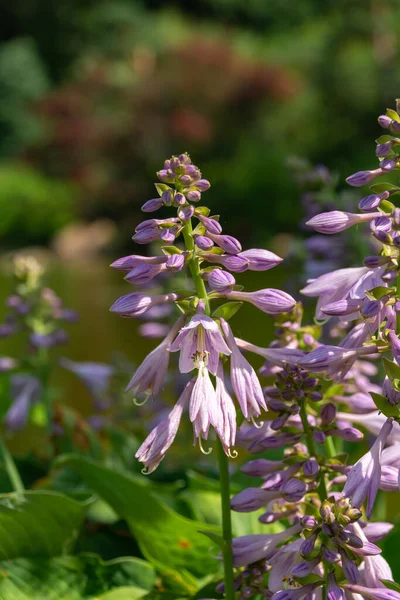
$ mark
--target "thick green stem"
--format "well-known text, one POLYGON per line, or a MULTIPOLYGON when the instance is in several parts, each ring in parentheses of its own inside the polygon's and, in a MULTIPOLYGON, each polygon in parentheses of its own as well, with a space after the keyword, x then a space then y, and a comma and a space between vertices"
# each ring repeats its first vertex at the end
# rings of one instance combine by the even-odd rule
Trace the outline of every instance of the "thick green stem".
MULTIPOLYGON (((225 596, 226 600, 234 600, 235 595, 234 590, 233 562, 232 541, 231 509, 230 502, 230 481, 228 465, 228 459, 219 438, 217 441, 217 449, 220 479, 221 501, 223 532, 223 546, 222 550, 223 556, 225 596)), ((198 297, 204 302, 206 315, 210 315, 210 307, 205 285, 200 273, 200 264, 198 259, 195 254, 195 246, 192 234, 192 223, 190 218, 186 223, 183 230, 183 234, 187 251, 192 251, 192 256, 188 264, 198 297)))
POLYGON ((16 466, 12 457, 1 435, 0 436, 0 451, 3 461, 6 472, 9 478, 12 485, 14 491, 18 493, 22 493, 25 489, 16 466))
POLYGON ((217 446, 220 479, 221 501, 223 532, 223 546, 222 550, 223 554, 224 573, 225 595, 227 600, 234 600, 233 556, 232 545, 232 530, 231 517, 230 494, 230 481, 228 465, 228 459, 225 453, 222 444, 218 438, 217 446))

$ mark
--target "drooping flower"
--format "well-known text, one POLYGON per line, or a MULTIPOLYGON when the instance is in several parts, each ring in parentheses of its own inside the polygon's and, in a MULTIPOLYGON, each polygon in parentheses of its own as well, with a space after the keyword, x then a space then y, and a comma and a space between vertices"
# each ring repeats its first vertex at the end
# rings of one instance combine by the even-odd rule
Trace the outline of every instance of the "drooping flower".
POLYGON ((28 421, 30 410, 33 404, 39 400, 42 388, 39 380, 35 377, 29 374, 19 374, 11 376, 11 394, 13 401, 4 418, 5 424, 10 431, 17 431, 24 428, 28 421))
POLYGON ((144 464, 147 473, 153 472, 158 466, 173 442, 177 433, 184 408, 188 401, 193 388, 194 383, 191 379, 187 384, 179 399, 167 417, 164 419, 154 428, 135 454, 136 458, 144 464))
POLYGON ((179 368, 181 373, 188 373, 204 364, 213 375, 216 375, 219 361, 219 354, 231 355, 231 351, 227 345, 220 331, 216 321, 204 314, 204 304, 199 302, 196 313, 184 327, 180 331, 177 337, 171 344, 169 348, 170 353, 180 351, 179 368))
POLYGON ((234 538, 232 542, 234 562, 235 567, 245 566, 261 559, 270 559, 275 553, 279 544, 300 532, 301 528, 301 524, 296 524, 277 534, 260 534, 250 535, 234 538))
POLYGON ((379 487, 381 472, 381 468, 380 459, 383 448, 392 429, 392 419, 388 419, 385 423, 377 439, 369 451, 361 458, 357 462, 349 472, 345 486, 343 490, 343 495, 351 499, 353 506, 360 508, 367 498, 367 516, 370 516, 379 487))

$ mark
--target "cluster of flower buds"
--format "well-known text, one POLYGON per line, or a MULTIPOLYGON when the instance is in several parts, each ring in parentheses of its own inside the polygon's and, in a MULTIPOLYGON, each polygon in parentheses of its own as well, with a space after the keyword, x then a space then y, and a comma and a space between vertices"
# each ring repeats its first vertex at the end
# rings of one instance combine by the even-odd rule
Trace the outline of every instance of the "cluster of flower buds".
MULTIPOLYGON (((192 281, 192 289, 176 289, 165 294, 133 292, 122 297, 113 304, 110 310, 124 317, 137 317, 157 308, 176 304, 182 313, 161 343, 145 359, 134 374, 127 388, 139 399, 157 396, 164 385, 171 353, 179 352, 179 373, 193 373, 175 406, 166 418, 158 424, 137 452, 137 456, 149 473, 157 467, 174 439, 184 410, 188 408, 195 441, 207 440, 210 428, 214 429, 221 441, 226 453, 230 455, 236 439, 236 407, 225 383, 224 366, 229 357, 231 386, 245 419, 251 420, 260 416, 267 407, 257 375, 240 350, 228 322, 229 318, 239 310, 243 302, 249 302, 264 312, 273 315, 291 311, 296 304, 294 299, 285 292, 269 288, 247 293, 237 285, 232 272, 265 271, 279 264, 282 260, 270 251, 259 249, 243 250, 239 240, 222 232, 218 215, 211 216, 208 207, 198 205, 202 193, 209 189, 210 185, 186 153, 166 161, 158 176, 162 183, 154 184, 160 197, 146 202, 142 208, 146 212, 155 211, 164 206, 176 209, 176 216, 147 220, 138 225, 133 240, 139 243, 164 242, 159 255, 150 257, 137 255, 126 256, 113 262, 112 267, 127 272, 125 279, 132 284, 147 285, 161 274, 172 276, 186 267, 192 281), (170 245, 182 236, 182 246, 170 245), (220 305, 212 312, 210 306, 214 300, 220 305), (198 222, 193 228, 193 218, 198 222), (221 304, 222 299, 229 301, 221 304)), ((273 361, 283 365, 284 357, 277 351, 265 349, 273 361)))
POLYGON ((35 258, 30 256, 15 258, 15 271, 16 285, 12 295, 7 296, 6 305, 8 311, 4 323, 0 325, 0 337, 7 338, 18 334, 26 337, 28 344, 28 353, 24 358, 19 360, 4 356, 0 358, 0 372, 10 372, 10 391, 11 403, 4 417, 4 421, 9 431, 15 431, 23 428, 28 421, 31 408, 40 402, 43 394, 43 383, 41 375, 46 368, 48 351, 53 347, 65 344, 69 340, 62 324, 76 322, 77 318, 75 311, 65 308, 62 301, 53 290, 44 286, 43 281, 44 270, 35 258))
MULTIPOLYGON (((267 585, 268 595, 275 600, 290 600, 304 597, 317 599, 323 586, 328 599, 341 600, 350 594, 375 599, 400 598, 400 594, 385 583, 393 580, 390 568, 377 544, 392 528, 391 524, 369 522, 378 491, 397 491, 400 483, 400 347, 399 246, 397 240, 400 229, 399 209, 392 203, 400 189, 391 182, 372 185, 371 193, 359 202, 360 214, 335 210, 315 216, 307 223, 320 233, 336 233, 358 224, 369 223, 371 236, 381 244, 378 255, 365 257, 364 266, 337 270, 319 276, 302 290, 305 295, 317 298, 316 319, 334 322, 330 332, 347 330, 344 336, 335 346, 317 342, 316 329, 312 340, 305 340, 301 325, 288 319, 278 329, 278 339, 269 350, 286 351, 286 364, 266 363, 262 374, 275 376, 275 384, 264 389, 266 404, 276 415, 258 431, 246 425, 241 427, 240 438, 250 451, 260 453, 273 448, 285 448, 281 459, 256 458, 243 467, 245 474, 262 479, 261 486, 247 488, 232 499, 232 509, 245 512, 260 510, 259 521, 272 524, 284 519, 286 529, 280 533, 237 537, 233 543, 235 566, 250 572, 256 561, 267 561, 262 584, 267 585), (358 427, 377 437, 370 448, 353 466, 347 464, 348 457, 335 447, 347 442, 359 442, 364 436, 358 427), (377 374, 377 367, 370 361, 388 352, 383 359, 385 378, 381 387, 368 379, 377 374)), ((388 171, 400 168, 397 158, 399 141, 391 135, 378 139, 377 155, 380 161, 379 169, 354 174, 347 180, 350 185, 362 186, 388 171)), ((380 124, 394 133, 400 130, 400 117, 398 112, 388 110, 386 116, 379 118, 380 124)), ((251 344, 239 343, 242 348, 252 350, 251 344)))

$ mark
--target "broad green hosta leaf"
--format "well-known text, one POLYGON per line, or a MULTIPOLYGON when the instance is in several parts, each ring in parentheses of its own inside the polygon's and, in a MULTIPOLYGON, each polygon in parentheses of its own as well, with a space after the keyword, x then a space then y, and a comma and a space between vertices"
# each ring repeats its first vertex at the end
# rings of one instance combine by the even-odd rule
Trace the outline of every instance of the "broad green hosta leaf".
POLYGON ((0 495, 0 561, 20 557, 46 557, 59 555, 66 551, 74 540, 86 511, 90 503, 80 503, 60 493, 44 491, 28 491, 21 494, 12 493, 0 495))
POLYGON ((80 556, 64 556, 49 558, 20 558, 0 562, 0 600, 58 600, 62 599, 71 600, 136 600, 147 595, 154 585, 156 580, 155 570, 147 562, 134 558, 125 558, 104 562, 95 555, 84 555, 80 556))
MULTIPOLYGON (((76 470, 91 489, 97 493, 114 509, 116 513, 125 519, 146 558, 158 566, 163 565, 183 575, 187 573, 198 578, 218 572, 220 568, 219 562, 209 555, 210 541, 198 531, 208 529, 219 533, 219 529, 201 522, 192 521, 178 514, 153 495, 149 486, 140 484, 137 479, 104 467, 91 460, 79 456, 67 455, 58 460, 56 464, 76 470)), ((188 578, 193 582, 193 576, 188 578)))

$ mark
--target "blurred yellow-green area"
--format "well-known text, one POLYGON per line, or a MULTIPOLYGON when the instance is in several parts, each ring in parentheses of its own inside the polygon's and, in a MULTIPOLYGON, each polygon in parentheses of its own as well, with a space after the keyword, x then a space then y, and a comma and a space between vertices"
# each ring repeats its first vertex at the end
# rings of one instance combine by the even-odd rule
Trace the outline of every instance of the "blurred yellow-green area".
POLYGON ((52 244, 63 257, 91 255, 104 246, 127 245, 139 217, 139 206, 154 194, 151 183, 163 160, 172 154, 187 150, 214 186, 207 199, 229 222, 230 231, 249 241, 267 240, 272 234, 296 231, 302 215, 298 200, 298 191, 285 161, 290 154, 328 165, 342 181, 353 171, 374 166, 373 141, 379 133, 376 118, 399 94, 400 66, 399 56, 400 4, 391 0, 177 0, 85 0, 16 0, 2 5, 0 19, 0 235, 2 247, 52 244))

